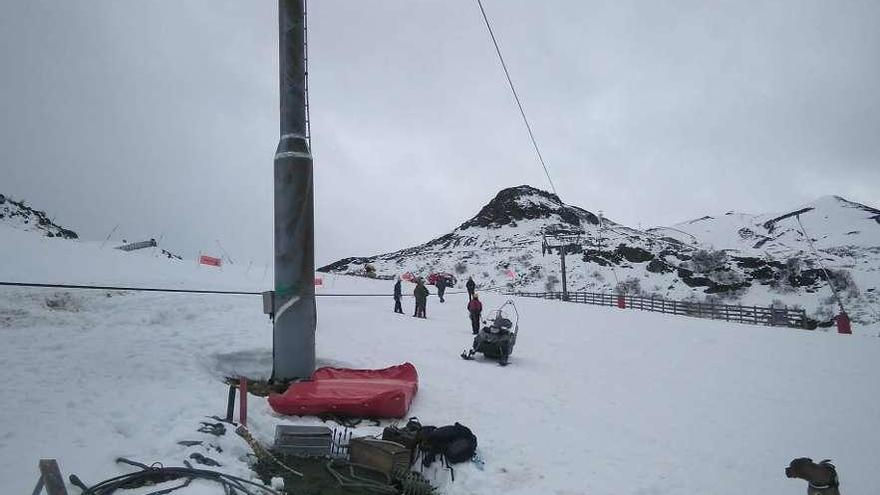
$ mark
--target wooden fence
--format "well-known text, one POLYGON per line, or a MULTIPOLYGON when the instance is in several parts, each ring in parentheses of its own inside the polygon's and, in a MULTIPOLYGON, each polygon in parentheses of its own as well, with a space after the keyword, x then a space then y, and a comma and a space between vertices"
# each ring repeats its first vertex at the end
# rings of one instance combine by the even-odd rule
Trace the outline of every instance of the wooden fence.
MULTIPOLYGON (((629 295, 619 295, 608 293, 568 292, 568 302, 644 310, 676 315, 723 320, 747 324, 801 328, 808 328, 808 320, 803 309, 774 308, 768 307, 718 304, 671 300, 660 298, 629 295)), ((563 300, 563 292, 514 292, 516 296, 563 300)))

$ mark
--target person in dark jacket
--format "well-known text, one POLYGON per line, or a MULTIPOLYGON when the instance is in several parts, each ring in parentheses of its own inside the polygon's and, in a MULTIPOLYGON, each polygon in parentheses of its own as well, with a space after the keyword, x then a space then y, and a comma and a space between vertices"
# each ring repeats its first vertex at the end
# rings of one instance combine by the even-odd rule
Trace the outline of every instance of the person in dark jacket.
POLYGON ((472 326, 472 332, 475 336, 479 332, 481 315, 482 309, 482 303, 480 302, 478 294, 474 293, 472 298, 469 302, 467 306, 469 313, 472 326))
POLYGON ((424 286, 424 280, 419 279, 413 293, 415 297, 415 312, 414 317, 426 318, 426 304, 429 293, 428 289, 424 286))
POLYGON ((435 285, 437 289, 437 294, 441 303, 445 303, 444 295, 447 287, 448 282, 446 278, 441 276, 436 280, 435 285))
POLYGON ((396 282, 394 286, 394 291, 393 295, 395 303, 394 308, 394 312, 402 314, 405 312, 402 310, 401 299, 402 295, 401 288, 401 279, 398 277, 396 282))
POLYGON ((470 300, 474 299, 475 293, 475 289, 476 285, 472 277, 469 277, 466 286, 469 296, 469 300, 470 300))

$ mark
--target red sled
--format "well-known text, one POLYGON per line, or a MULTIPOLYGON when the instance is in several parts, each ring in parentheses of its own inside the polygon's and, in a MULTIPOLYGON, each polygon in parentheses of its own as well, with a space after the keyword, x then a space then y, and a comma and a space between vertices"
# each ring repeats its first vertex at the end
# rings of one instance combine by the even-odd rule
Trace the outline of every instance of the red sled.
POLYGON ((342 416, 376 418, 405 418, 418 388, 418 375, 415 367, 410 362, 378 370, 371 370, 325 367, 317 369, 312 375, 310 381, 292 383, 283 394, 271 394, 267 400, 275 412, 284 415, 316 415, 328 413, 342 416))

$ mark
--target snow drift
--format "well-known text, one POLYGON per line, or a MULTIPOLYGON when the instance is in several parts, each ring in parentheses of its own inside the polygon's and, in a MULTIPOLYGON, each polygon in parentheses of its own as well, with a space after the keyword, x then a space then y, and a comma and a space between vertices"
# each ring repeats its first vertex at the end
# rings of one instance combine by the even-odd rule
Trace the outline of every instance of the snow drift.
MULTIPOLYGON (((448 293, 445 305, 430 297, 427 321, 392 313, 391 282, 328 274, 319 293, 373 293, 389 297, 318 297, 317 357, 322 366, 372 369, 410 360, 419 370, 419 391, 409 412, 427 424, 465 423, 479 438, 479 452, 485 463, 456 465, 454 483, 443 469, 424 471, 444 494, 668 495, 701 493, 739 495, 745 487, 759 487, 767 493, 803 493, 803 482, 786 479, 782 468, 794 457, 834 458, 845 493, 872 493, 876 487, 876 447, 880 442, 880 396, 874 392, 880 372, 878 326, 869 334, 847 336, 780 328, 758 327, 604 307, 515 298, 521 317, 520 338, 510 366, 462 361, 458 354, 472 342, 464 294, 448 293)), ((30 493, 36 479, 36 461, 43 457, 57 457, 64 475, 74 473, 90 484, 130 470, 113 462, 119 456, 177 466, 197 453, 219 461, 221 471, 249 478, 248 446, 232 432, 217 437, 198 431, 200 423, 225 412, 229 376, 267 377, 271 371, 272 330, 257 297, 11 288, 0 288, 0 357, 5 373, 0 390, 0 493, 30 493)), ((201 269, 193 263, 178 263, 12 229, 0 229, 0 253, 15 263, 0 263, 0 277, 52 275, 64 280, 104 280, 127 285, 196 286, 207 288, 265 287, 265 283, 231 267, 220 270, 201 269)), ((270 444, 277 424, 320 425, 318 418, 278 417, 265 398, 250 396, 249 428, 257 439, 270 444)), ((194 482, 179 495, 213 495, 217 487, 194 482)), ((508 297, 485 291, 480 295, 488 309, 501 305, 508 297)), ((355 436, 381 434, 381 427, 358 426, 355 436)), ((140 493, 172 487, 168 484, 141 489, 140 493)))

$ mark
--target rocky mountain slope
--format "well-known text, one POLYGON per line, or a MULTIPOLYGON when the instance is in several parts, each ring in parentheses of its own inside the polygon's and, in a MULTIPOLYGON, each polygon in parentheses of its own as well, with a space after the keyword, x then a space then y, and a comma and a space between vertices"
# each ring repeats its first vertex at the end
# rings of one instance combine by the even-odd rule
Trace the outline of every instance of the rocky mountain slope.
POLYGON ((23 201, 17 201, 0 193, 0 225, 4 225, 22 230, 33 231, 38 232, 47 237, 60 237, 70 239, 75 239, 79 237, 74 231, 67 229, 55 223, 44 211, 38 210, 29 206, 23 201))
POLYGON ((836 196, 823 197, 810 204, 779 214, 752 215, 737 213, 709 216, 671 226, 640 230, 627 227, 589 211, 562 203, 556 195, 527 186, 504 189, 475 215, 448 234, 411 248, 373 256, 347 258, 318 269, 327 272, 358 274, 370 263, 379 275, 393 276, 408 272, 424 276, 433 271, 448 271, 463 279, 470 275, 482 286, 531 291, 561 290, 560 248, 553 246, 566 245, 568 289, 598 292, 614 291, 676 299, 729 302, 733 304, 793 306, 805 308, 810 316, 827 324, 839 307, 826 280, 830 277, 854 323, 880 322, 880 211, 836 196), (797 222, 799 218, 815 245, 815 255, 797 222), (543 242, 548 232, 549 250, 543 242))
MULTIPOLYGON (((8 228, 46 237, 68 239, 79 239, 78 234, 72 230, 63 227, 55 223, 51 217, 44 211, 35 208, 26 204, 24 200, 17 201, 0 193, 0 228, 8 228)), ((107 245, 126 251, 130 251, 142 248, 151 248, 154 253, 172 260, 183 260, 182 256, 159 246, 155 239, 139 242, 129 242, 123 239, 111 239, 107 245)))

